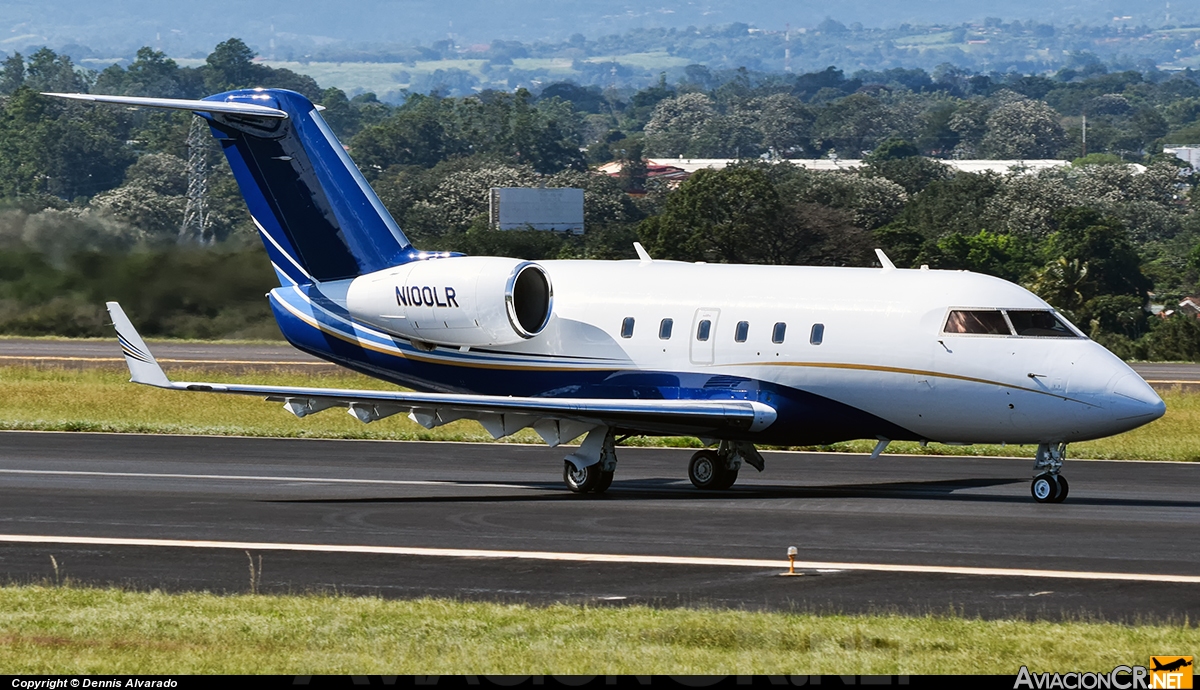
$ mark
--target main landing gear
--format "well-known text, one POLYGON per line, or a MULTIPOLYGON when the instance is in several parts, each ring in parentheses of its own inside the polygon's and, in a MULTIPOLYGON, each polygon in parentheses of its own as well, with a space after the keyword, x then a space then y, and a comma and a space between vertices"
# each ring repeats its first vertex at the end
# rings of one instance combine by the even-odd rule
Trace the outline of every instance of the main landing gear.
POLYGON ((1061 503, 1067 497, 1069 490, 1069 485, 1066 479, 1060 473, 1066 449, 1066 443, 1040 444, 1036 453, 1034 467, 1035 476, 1031 485, 1031 495, 1037 503, 1061 503))
POLYGON ((688 467, 688 476, 693 485, 702 490, 728 490, 735 482, 743 462, 752 466, 761 472, 764 466, 764 460, 751 443, 722 441, 716 450, 706 449, 696 452, 692 457, 688 467))
MULTIPOLYGON (((568 489, 575 493, 603 493, 611 486, 616 468, 615 437, 614 431, 606 427, 598 427, 590 431, 577 451, 566 457, 564 461, 563 480, 568 489)), ((688 477, 697 488, 707 490, 723 490, 734 485, 743 462, 762 472, 765 462, 751 442, 721 441, 715 450, 709 449, 700 450, 693 455, 688 467, 688 477)))
POLYGON ((568 489, 575 493, 604 493, 612 483, 615 471, 616 461, 614 432, 606 427, 599 427, 590 431, 578 450, 567 457, 564 461, 563 479, 568 489))
POLYGON ((582 468, 578 468, 569 461, 564 461, 564 471, 563 476, 565 484, 573 493, 603 493, 609 488, 613 480, 614 472, 602 470, 598 464, 582 468))

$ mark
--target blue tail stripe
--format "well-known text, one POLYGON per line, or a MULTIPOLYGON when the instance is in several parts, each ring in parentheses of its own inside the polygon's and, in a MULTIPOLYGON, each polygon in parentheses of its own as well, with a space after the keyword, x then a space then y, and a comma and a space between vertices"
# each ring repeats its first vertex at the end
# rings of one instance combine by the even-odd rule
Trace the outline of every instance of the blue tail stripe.
POLYGON ((349 278, 397 265, 413 258, 410 244, 309 100, 299 94, 282 89, 233 91, 204 100, 250 102, 287 111, 289 119, 266 124, 249 119, 219 114, 207 114, 215 137, 221 140, 232 170, 251 211, 259 223, 272 261, 292 284, 349 278))
MULTIPOLYGON (((276 270, 285 274, 292 284, 307 283, 313 281, 298 265, 299 254, 284 231, 266 199, 263 188, 258 185, 250 173, 249 168, 234 140, 222 139, 222 147, 251 214, 261 234, 264 246, 270 259, 276 270)), ((214 136, 223 136, 214 128, 214 136)), ((281 280, 281 284, 287 284, 281 280)))

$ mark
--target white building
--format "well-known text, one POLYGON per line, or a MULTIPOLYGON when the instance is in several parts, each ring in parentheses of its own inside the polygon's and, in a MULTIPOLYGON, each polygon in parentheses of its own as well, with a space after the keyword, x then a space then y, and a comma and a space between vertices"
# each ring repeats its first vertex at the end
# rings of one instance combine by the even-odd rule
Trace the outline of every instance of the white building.
MULTIPOLYGON (((934 159, 959 171, 977 173, 988 171, 1004 174, 1015 171, 1028 172, 1035 172, 1039 170, 1070 165, 1070 161, 1047 159, 1023 160, 952 160, 934 159)), ((647 165, 668 168, 675 168, 690 174, 702 169, 720 169, 737 162, 737 159, 651 158, 646 160, 647 165)), ((806 169, 824 171, 849 170, 865 165, 861 159, 841 159, 821 158, 819 159, 787 159, 790 163, 806 169)), ((612 174, 620 173, 621 165, 619 161, 606 164, 600 167, 600 171, 612 174)), ((1135 166, 1139 172, 1144 170, 1144 166, 1135 166)))
POLYGON ((1164 146, 1163 151, 1165 153, 1174 155, 1181 160, 1186 162, 1192 169, 1200 170, 1200 146, 1194 145, 1188 145, 1186 146, 1164 146))

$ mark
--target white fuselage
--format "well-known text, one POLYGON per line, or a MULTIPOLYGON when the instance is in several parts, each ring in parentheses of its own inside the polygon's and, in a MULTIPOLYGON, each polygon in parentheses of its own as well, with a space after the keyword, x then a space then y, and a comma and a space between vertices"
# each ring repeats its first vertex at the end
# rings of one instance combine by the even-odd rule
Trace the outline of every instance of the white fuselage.
MULTIPOLYGON (((553 287, 553 313, 542 332, 518 342, 485 348, 437 348, 420 356, 425 362, 472 367, 482 376, 487 368, 561 372, 566 379, 572 370, 667 372, 737 377, 781 386, 841 403, 904 428, 923 440, 952 443, 1058 443, 1102 437, 1129 430, 1163 415, 1163 401, 1134 371, 1103 347, 1075 332, 1075 338, 943 333, 951 309, 1020 309, 1049 311, 1051 306, 1023 288, 993 277, 962 271, 729 265, 652 261, 539 261, 553 287), (672 319, 670 338, 659 337, 663 319, 672 319), (707 340, 698 337, 701 320, 710 322, 707 340), (783 342, 775 342, 776 324, 786 324, 783 342), (812 337, 819 324, 819 343, 812 337)), ((356 287, 328 288, 329 296, 370 288, 381 295, 371 320, 378 325, 399 317, 386 312, 395 301, 391 269, 355 279, 356 287)))

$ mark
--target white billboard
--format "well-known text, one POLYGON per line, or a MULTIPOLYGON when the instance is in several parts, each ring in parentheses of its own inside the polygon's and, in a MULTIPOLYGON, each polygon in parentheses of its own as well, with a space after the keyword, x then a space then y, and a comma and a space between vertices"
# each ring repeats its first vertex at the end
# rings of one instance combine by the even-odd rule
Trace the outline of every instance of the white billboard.
POLYGON ((502 230, 527 229, 553 230, 582 233, 584 229, 584 190, 573 188, 492 188, 490 194, 489 212, 492 227, 502 230))

